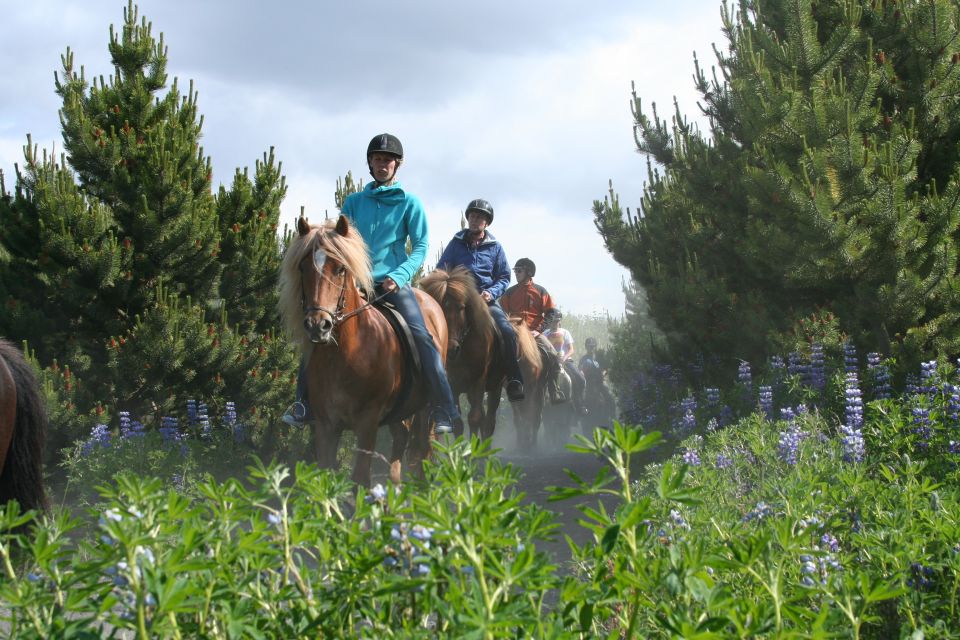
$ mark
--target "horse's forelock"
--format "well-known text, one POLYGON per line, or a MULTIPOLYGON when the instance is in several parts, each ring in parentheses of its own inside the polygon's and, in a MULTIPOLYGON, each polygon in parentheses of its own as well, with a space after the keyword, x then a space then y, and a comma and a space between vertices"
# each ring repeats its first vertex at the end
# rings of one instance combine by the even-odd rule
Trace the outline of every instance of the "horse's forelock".
POLYGON ((467 320, 474 330, 486 334, 493 332, 493 322, 487 304, 477 289, 476 282, 472 273, 464 267, 457 267, 447 274, 448 295, 456 295, 458 302, 465 304, 467 312, 467 320))

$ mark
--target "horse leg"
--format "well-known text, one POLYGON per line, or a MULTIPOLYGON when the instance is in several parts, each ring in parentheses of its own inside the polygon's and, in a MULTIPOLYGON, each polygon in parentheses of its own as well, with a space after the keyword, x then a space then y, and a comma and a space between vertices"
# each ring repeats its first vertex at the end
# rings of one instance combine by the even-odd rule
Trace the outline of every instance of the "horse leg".
POLYGON ((337 468, 337 457, 340 439, 342 432, 338 427, 328 422, 317 419, 314 422, 314 438, 315 456, 318 466, 322 468, 333 469, 337 468))
POLYGON ((377 425, 368 423, 354 429, 357 437, 357 447, 354 468, 352 475, 352 480, 358 485, 369 487, 371 480, 371 469, 372 455, 376 445, 377 425))
POLYGON ((392 437, 392 443, 390 459, 390 469, 389 476, 392 483, 397 485, 401 483, 401 463, 403 455, 406 450, 409 438, 409 431, 407 425, 402 422, 392 423, 389 426, 392 437))
POLYGON ((470 409, 468 416, 468 420, 470 427, 471 436, 481 437, 482 435, 485 418, 483 406, 483 389, 478 385, 468 391, 467 396, 470 409))
POLYGON ((485 418, 482 424, 482 437, 488 439, 493 437, 495 430, 497 415, 501 400, 499 385, 495 390, 488 390, 486 398, 486 413, 485 418))
POLYGON ((427 412, 423 410, 416 413, 411 420, 410 437, 410 442, 407 448, 408 454, 408 465, 415 477, 419 479, 424 479, 423 461, 431 454, 430 433, 430 423, 427 417, 427 412))

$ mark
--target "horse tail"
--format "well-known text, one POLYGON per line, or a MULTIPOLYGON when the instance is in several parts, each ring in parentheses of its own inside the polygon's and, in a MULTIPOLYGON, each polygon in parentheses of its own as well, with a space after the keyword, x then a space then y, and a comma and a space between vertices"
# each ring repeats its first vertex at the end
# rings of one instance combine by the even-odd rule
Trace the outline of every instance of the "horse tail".
POLYGON ((16 416, 13 427, 12 437, 0 478, 0 504, 4 504, 13 498, 19 502, 22 511, 33 509, 44 510, 48 507, 43 475, 43 454, 46 438, 48 417, 37 380, 33 370, 20 351, 7 341, 0 338, 0 357, 13 377, 16 393, 16 416))

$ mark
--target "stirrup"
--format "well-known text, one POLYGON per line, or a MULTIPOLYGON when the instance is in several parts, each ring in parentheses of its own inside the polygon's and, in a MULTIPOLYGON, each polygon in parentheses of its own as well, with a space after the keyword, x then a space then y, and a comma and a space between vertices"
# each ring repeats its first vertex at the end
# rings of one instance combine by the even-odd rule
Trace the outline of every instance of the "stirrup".
POLYGON ((506 392, 509 401, 514 402, 522 401, 525 397, 524 388, 522 382, 518 380, 510 380, 506 386, 506 392))
POLYGON ((284 415, 281 417, 282 421, 290 426, 297 427, 304 426, 306 419, 306 407, 301 401, 296 401, 290 405, 284 415))

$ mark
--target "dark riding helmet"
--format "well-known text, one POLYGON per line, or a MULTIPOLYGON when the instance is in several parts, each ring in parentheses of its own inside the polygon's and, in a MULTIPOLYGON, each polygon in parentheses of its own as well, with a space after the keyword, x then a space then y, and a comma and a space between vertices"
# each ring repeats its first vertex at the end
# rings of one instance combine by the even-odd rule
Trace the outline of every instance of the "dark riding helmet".
POLYGON ((517 260, 514 266, 515 269, 520 268, 524 268, 529 276, 531 277, 535 276, 536 272, 536 265, 531 259, 527 258, 522 258, 517 260))
POLYGON ((585 341, 585 345, 587 348, 596 347, 597 345, 597 341, 596 339, 592 337, 588 337, 585 341))
POLYGON ((486 217, 488 225, 492 224, 494 217, 494 210, 491 204, 487 201, 483 199, 474 199, 468 204, 464 215, 468 217, 471 211, 476 211, 482 214, 486 217))
POLYGON ((544 313, 544 318, 546 322, 550 322, 562 319, 563 315, 561 311, 557 308, 548 308, 544 313))
POLYGON ((401 143, 397 137, 387 133, 383 133, 373 137, 368 145, 367 154, 368 158, 372 154, 377 152, 390 154, 395 156, 399 159, 403 159, 403 148, 401 143))

